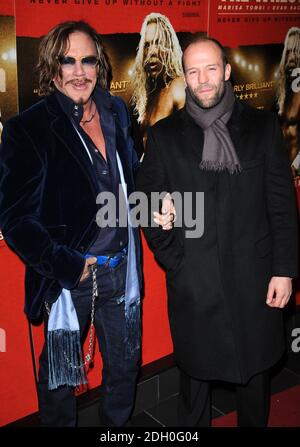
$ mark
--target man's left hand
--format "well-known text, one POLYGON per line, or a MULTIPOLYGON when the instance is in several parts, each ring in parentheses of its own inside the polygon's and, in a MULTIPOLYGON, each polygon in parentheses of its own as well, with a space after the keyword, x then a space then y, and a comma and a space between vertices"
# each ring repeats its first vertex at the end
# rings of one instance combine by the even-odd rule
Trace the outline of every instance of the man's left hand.
POLYGON ((292 279, 288 277, 279 277, 273 276, 269 283, 267 297, 266 304, 271 307, 282 308, 286 306, 290 298, 292 291, 292 279))

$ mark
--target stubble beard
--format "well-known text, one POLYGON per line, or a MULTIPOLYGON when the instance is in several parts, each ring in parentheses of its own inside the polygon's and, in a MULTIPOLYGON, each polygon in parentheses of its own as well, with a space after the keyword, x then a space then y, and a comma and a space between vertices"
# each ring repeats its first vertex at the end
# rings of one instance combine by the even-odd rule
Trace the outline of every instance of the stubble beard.
MULTIPOLYGON (((85 100, 83 96, 75 100, 73 100, 76 105, 81 106, 87 105, 90 101, 92 96, 92 92, 91 91, 91 95, 86 99, 85 100)), ((87 83, 92 83, 92 81, 90 79, 86 78, 82 80, 87 83)), ((71 80, 67 82, 66 85, 71 84, 75 81, 73 80, 71 80)))
POLYGON ((215 93, 213 97, 208 100, 203 100, 199 98, 197 94, 198 92, 198 88, 194 89, 188 86, 191 95, 195 101, 200 107, 204 109, 208 109, 212 108, 218 104, 221 100, 224 94, 225 90, 225 81, 222 81, 219 88, 218 89, 215 93))

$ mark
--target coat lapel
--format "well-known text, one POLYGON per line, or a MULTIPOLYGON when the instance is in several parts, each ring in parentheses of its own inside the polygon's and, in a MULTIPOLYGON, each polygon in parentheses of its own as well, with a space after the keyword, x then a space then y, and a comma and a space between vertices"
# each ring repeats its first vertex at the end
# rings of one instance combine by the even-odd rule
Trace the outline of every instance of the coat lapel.
POLYGON ((93 165, 80 138, 70 121, 60 107, 55 97, 53 95, 46 98, 48 110, 52 118, 50 125, 54 133, 71 155, 78 163, 87 179, 92 190, 94 196, 96 196, 98 192, 97 184, 93 169, 93 165))
MULTIPOLYGON (((76 131, 73 127, 70 121, 59 105, 57 100, 53 94, 45 99, 48 111, 50 115, 50 124, 53 131, 73 158, 74 158, 80 166, 89 183, 94 196, 98 195, 98 188, 96 178, 94 174, 93 166, 82 142, 76 131)), ((127 143, 124 132, 128 130, 122 128, 118 118, 116 112, 113 112, 115 124, 116 147, 122 164, 125 181, 127 185, 128 196, 133 190, 133 181, 130 163, 128 156, 127 143)))
POLYGON ((115 124, 116 146, 118 154, 120 158, 123 170, 124 177, 127 187, 127 193, 128 197, 134 190, 133 184, 133 180, 131 167, 129 163, 127 143, 124 132, 127 132, 128 129, 123 129, 120 123, 116 112, 114 112, 115 124))
POLYGON ((244 111, 243 104, 242 106, 241 102, 236 100, 235 102, 233 111, 227 125, 229 133, 235 148, 237 154, 240 160, 240 157, 243 147, 240 143, 241 138, 247 130, 247 119, 240 119, 244 111))
POLYGON ((116 133, 117 145, 117 149, 122 165, 124 176, 125 181, 127 185, 127 193, 128 195, 132 193, 133 191, 133 181, 129 164, 128 155, 126 149, 126 142, 123 136, 117 128, 116 133))
POLYGON ((204 139, 204 134, 202 130, 193 120, 188 114, 184 108, 182 112, 181 118, 184 122, 184 125, 179 127, 181 127, 182 131, 183 142, 182 147, 187 149, 192 152, 193 156, 197 157, 196 158, 198 163, 200 163, 202 159, 202 155, 204 139))

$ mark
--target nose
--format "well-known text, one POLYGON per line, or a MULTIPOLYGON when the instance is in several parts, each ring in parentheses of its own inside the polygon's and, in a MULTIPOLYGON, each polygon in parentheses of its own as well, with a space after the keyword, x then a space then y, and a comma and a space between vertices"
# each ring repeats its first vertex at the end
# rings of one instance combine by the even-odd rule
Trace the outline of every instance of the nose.
POLYGON ((145 58, 156 57, 157 57, 158 51, 157 47, 154 45, 150 45, 144 48, 144 54, 145 58))
POLYGON ((286 65, 288 65, 292 63, 293 61, 293 64, 296 60, 296 53, 294 51, 290 51, 287 53, 286 60, 286 65))
POLYGON ((83 65, 81 62, 81 61, 76 60, 75 63, 73 73, 78 76, 84 75, 85 73, 83 65))
POLYGON ((199 70, 198 75, 198 83, 201 84, 206 84, 208 82, 208 78, 207 74, 205 70, 199 70))
POLYGON ((151 55, 156 56, 158 55, 158 47, 156 45, 152 45, 151 50, 151 55))

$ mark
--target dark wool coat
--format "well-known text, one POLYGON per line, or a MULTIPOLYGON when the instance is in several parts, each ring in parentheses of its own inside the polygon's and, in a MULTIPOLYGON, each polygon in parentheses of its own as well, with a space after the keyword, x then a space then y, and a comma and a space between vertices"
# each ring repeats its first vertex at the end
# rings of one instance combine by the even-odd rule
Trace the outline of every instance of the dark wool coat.
MULTIPOLYGON (((96 179, 89 157, 77 133, 56 99, 55 95, 50 95, 16 117, 9 120, 3 130, 0 154, 0 225, 7 243, 20 257, 26 265, 25 288, 25 312, 31 318, 38 318, 44 301, 52 302, 56 300, 63 288, 72 289, 78 284, 85 262, 84 254, 97 236, 99 229, 95 220, 97 211, 96 198, 98 193, 96 179)), ((123 169, 129 195, 134 189, 133 172, 139 165, 129 133, 129 121, 126 106, 120 98, 114 97, 99 88, 96 93, 106 104, 108 115, 116 127, 116 142, 123 169)), ((137 256, 139 257, 138 228, 134 229, 137 256)))
MULTIPOLYGON (((148 194, 152 191, 187 192, 204 192, 204 235, 200 238, 186 238, 186 226, 166 231, 156 228, 144 228, 145 236, 158 261, 166 270, 169 318, 176 360, 181 368, 190 375, 203 380, 214 379, 244 383, 253 375, 270 367, 282 356, 284 348, 284 338, 282 310, 266 306, 268 284, 272 276, 296 277, 297 273, 297 221, 295 200, 290 168, 276 116, 266 111, 260 111, 236 101, 228 128, 242 166, 242 172, 234 175, 199 170, 204 137, 203 132, 183 109, 153 126, 148 133, 148 145, 142 165, 138 175, 137 187, 148 194)), ((195 202, 192 210, 195 218, 195 202)))

